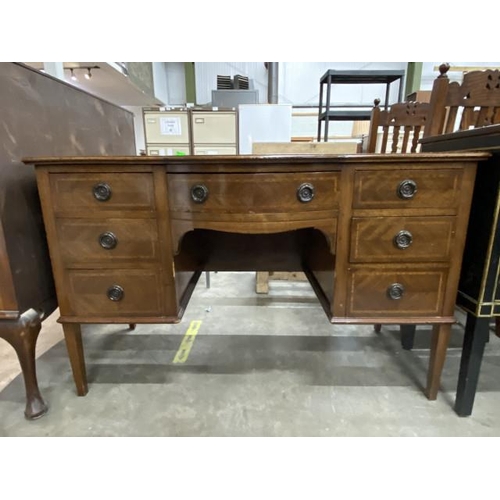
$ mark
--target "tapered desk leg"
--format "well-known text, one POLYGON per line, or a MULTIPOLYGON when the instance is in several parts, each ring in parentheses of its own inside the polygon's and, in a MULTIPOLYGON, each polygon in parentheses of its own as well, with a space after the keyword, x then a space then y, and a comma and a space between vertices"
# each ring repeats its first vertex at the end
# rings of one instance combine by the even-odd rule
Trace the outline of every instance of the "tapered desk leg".
POLYGON ((0 321, 0 336, 10 343, 15 350, 21 366, 26 392, 26 400, 25 417, 30 420, 36 419, 44 415, 48 411, 48 407, 41 396, 38 385, 36 371, 36 363, 35 359, 37 339, 41 328, 41 317, 39 313, 32 308, 25 312, 16 320, 5 320, 0 321))
POLYGON ((434 325, 433 332, 427 382, 426 395, 429 400, 435 400, 439 389, 442 370, 445 362, 447 348, 451 332, 451 324, 434 325))
POLYGON ((402 348, 406 350, 411 350, 414 345, 415 334, 416 330, 416 325, 404 325, 400 325, 401 341, 402 348))
POLYGON ((85 363, 83 345, 82 341, 80 324, 74 323, 65 323, 63 326, 64 333, 67 349, 78 396, 84 396, 88 393, 88 388, 85 363))
POLYGON ((471 415, 479 376, 480 369, 486 342, 489 336, 489 328, 490 318, 486 317, 479 318, 468 312, 467 317, 459 375, 455 405, 454 409, 459 416, 467 416, 471 415))

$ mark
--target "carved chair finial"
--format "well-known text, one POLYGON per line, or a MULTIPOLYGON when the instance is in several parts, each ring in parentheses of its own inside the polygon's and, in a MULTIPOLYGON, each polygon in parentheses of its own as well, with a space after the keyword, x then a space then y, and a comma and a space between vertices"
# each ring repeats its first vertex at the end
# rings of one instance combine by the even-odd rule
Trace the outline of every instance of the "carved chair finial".
POLYGON ((374 107, 380 106, 379 105, 381 101, 379 98, 376 98, 374 101, 374 107))
POLYGON ((450 64, 448 63, 442 63, 439 67, 440 75, 439 74, 438 78, 447 78, 447 74, 445 74, 449 71, 450 67, 450 64))

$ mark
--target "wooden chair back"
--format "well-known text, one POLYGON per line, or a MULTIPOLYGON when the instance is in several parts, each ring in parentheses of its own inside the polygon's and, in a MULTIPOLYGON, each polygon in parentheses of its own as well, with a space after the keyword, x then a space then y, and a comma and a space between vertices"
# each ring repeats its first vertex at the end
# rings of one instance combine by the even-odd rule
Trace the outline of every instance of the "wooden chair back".
POLYGON ((430 103, 417 102, 406 102, 393 104, 388 110, 382 110, 379 108, 380 100, 376 98, 374 107, 372 111, 366 152, 371 153, 377 152, 381 153, 391 152, 392 153, 403 153, 416 152, 419 145, 418 142, 423 135, 430 107, 430 103), (377 151, 377 140, 381 129, 382 131, 382 141, 379 150, 377 151), (391 139, 390 151, 387 151, 389 139, 391 139))
POLYGON ((424 136, 432 136, 496 124, 500 123, 500 71, 494 70, 473 71, 465 73, 462 83, 450 82, 447 75, 450 66, 444 62, 439 68, 440 74, 434 82, 430 102, 429 116, 424 136))

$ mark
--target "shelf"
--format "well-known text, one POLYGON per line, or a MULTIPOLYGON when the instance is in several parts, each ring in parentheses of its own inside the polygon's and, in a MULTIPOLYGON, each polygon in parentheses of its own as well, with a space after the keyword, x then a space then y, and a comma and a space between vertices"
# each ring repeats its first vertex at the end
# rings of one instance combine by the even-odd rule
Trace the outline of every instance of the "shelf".
POLYGON ((364 110, 349 111, 351 110, 334 111, 324 112, 319 115, 318 119, 321 121, 327 120, 346 121, 369 120, 371 119, 371 109, 363 111, 364 110))
MULTIPOLYGON (((365 110, 332 110, 332 105, 331 86, 337 84, 381 84, 385 85, 385 98, 383 106, 386 110, 389 103, 389 93, 391 84, 395 82, 399 83, 398 94, 398 102, 400 102, 402 97, 402 83, 405 73, 403 70, 353 70, 347 71, 327 70, 320 80, 320 91, 317 141, 321 142, 321 124, 324 123, 324 131, 323 138, 324 142, 328 142, 329 121, 353 121, 370 120, 372 108, 365 110), (323 87, 326 83, 327 88, 325 104, 323 102, 324 92, 323 87)), ((359 105, 355 107, 363 107, 359 105)), ((342 107, 337 105, 337 108, 342 107)))
POLYGON ((359 84, 389 84, 404 77, 405 72, 402 70, 369 70, 347 71, 328 70, 320 79, 320 84, 328 84, 328 78, 330 75, 330 83, 359 84))

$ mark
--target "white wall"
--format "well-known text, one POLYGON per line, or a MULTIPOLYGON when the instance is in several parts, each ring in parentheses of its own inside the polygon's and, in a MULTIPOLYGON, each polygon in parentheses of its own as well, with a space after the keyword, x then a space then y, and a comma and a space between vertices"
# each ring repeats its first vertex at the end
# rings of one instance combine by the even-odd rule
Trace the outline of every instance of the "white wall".
POLYGON ((167 69, 167 62, 152 62, 153 76, 154 94, 156 98, 160 100, 164 104, 168 104, 169 98, 168 92, 167 69))
MULTIPOLYGON (((438 62, 423 62, 421 86, 420 90, 432 90, 433 82, 439 75, 439 70, 437 69, 443 61, 438 62)), ((500 62, 454 62, 446 61, 450 66, 461 67, 500 67, 500 62)), ((461 82, 464 74, 461 72, 452 71, 452 69, 447 73, 448 77, 452 81, 456 81, 461 82)))
POLYGON ((267 103, 267 71, 263 62, 195 62, 195 73, 197 104, 204 104, 211 103, 212 98, 211 91, 217 89, 217 75, 233 76, 237 74, 247 76, 252 80, 253 88, 259 90, 259 103, 267 103))
POLYGON ((140 154, 140 151, 146 149, 145 142, 145 137, 142 107, 138 106, 121 106, 134 114, 134 129, 136 144, 136 150, 137 154, 140 154))
MULTIPOLYGON (((319 106, 319 80, 328 69, 337 70, 406 70, 407 62, 359 62, 355 63, 343 62, 310 62, 304 63, 296 62, 288 63, 279 63, 279 102, 283 104, 319 106)), ((347 104, 372 105, 375 98, 385 99, 385 85, 363 84, 352 84, 348 85, 331 85, 331 103, 337 105, 347 104)), ((390 101, 397 101, 398 91, 398 84, 391 84, 390 101)), ((403 89, 405 83, 403 80, 403 89)))
POLYGON ((168 105, 186 105, 186 94, 185 71, 184 62, 166 62, 166 72, 168 91, 168 105))
MULTIPOLYGON (((405 70, 407 62, 359 62, 355 63, 321 62, 279 62, 279 104, 305 105, 318 106, 319 100, 319 80, 326 70, 330 69, 345 70, 376 69, 405 70)), ((217 87, 217 75, 224 75, 233 76, 238 73, 247 76, 253 81, 254 87, 259 90, 259 99, 261 103, 267 103, 267 91, 268 73, 263 62, 204 62, 195 64, 197 100, 199 104, 211 103, 211 91, 217 87)), ((375 98, 385 98, 385 85, 336 85, 332 92, 332 102, 339 104, 372 104, 375 98)), ((397 100, 397 85, 393 85, 391 89, 390 100, 397 100)))

